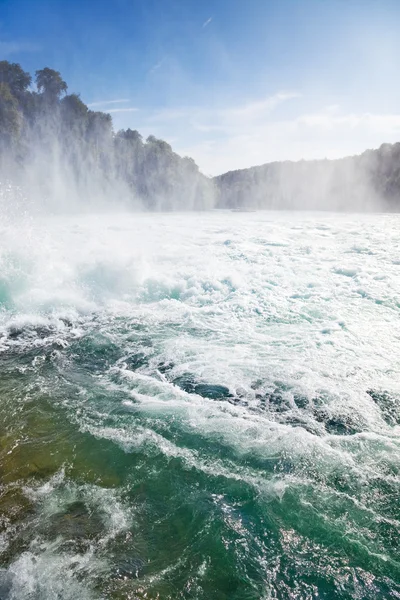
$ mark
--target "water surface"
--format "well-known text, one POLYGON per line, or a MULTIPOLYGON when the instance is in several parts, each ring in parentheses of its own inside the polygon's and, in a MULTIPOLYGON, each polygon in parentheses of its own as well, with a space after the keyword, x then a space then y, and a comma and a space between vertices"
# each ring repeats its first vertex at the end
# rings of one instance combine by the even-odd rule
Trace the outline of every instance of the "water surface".
POLYGON ((215 600, 400 598, 399 526, 400 522, 400 216, 214 212, 198 214, 128 215, 36 219, 0 225, 0 560, 0 597, 7 599, 178 599, 215 600))

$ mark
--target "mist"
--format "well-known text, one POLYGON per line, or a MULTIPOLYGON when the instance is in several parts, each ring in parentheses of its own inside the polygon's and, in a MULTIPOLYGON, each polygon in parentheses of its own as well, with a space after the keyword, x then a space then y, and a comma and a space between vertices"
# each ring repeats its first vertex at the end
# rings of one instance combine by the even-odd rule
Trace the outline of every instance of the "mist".
POLYGON ((276 162, 248 169, 233 171, 215 178, 218 189, 220 206, 233 208, 246 206, 255 209, 313 210, 374 212, 399 211, 400 173, 400 143, 397 144, 384 144, 377 150, 369 150, 360 155, 341 159, 289 162, 276 162))
POLYGON ((89 109, 77 93, 67 94, 68 87, 60 73, 48 68, 36 71, 35 79, 36 87, 32 88, 32 78, 20 65, 2 61, 0 65, 0 97, 1 119, 0 142, 0 171, 3 188, 3 199, 13 197, 13 205, 35 212, 81 212, 105 210, 203 210, 215 206, 214 183, 200 172, 193 160, 187 157, 182 158, 164 141, 150 135, 145 141, 138 131, 128 129, 115 132, 110 114, 89 109))
POLYGON ((138 131, 130 129, 114 131, 111 114, 90 109, 75 92, 68 95, 68 86, 59 72, 48 68, 36 71, 35 80, 18 64, 1 61, 0 66, 0 151, 1 203, 4 211, 56 214, 60 213, 112 211, 175 211, 243 208, 262 209, 352 211, 397 211, 400 186, 400 144, 384 144, 377 150, 369 150, 358 156, 340 159, 273 163, 227 173, 213 178, 204 176, 192 158, 179 156, 167 142, 150 135, 145 141, 138 131))

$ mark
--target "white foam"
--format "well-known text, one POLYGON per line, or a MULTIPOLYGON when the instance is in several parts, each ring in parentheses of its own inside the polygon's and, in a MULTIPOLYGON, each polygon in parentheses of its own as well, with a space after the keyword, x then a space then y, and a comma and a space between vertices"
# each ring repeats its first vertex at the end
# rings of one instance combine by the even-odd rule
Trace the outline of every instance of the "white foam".
POLYGON ((10 600, 21 600, 21 598, 40 598, 44 600, 53 600, 57 597, 61 600, 90 600, 98 597, 91 589, 91 580, 103 570, 104 566, 100 560, 96 559, 90 551, 84 554, 69 555, 58 551, 57 544, 38 545, 37 549, 34 544, 32 550, 22 553, 16 561, 11 564, 7 572, 6 584, 9 589, 7 597, 10 600))
MULTIPOLYGON (((255 456, 262 460, 282 454, 329 472, 341 464, 357 477, 371 477, 380 472, 381 460, 395 467, 399 462, 399 428, 389 426, 367 391, 371 388, 399 393, 400 319, 400 273, 397 262, 400 217, 396 215, 353 216, 265 213, 240 215, 225 213, 72 217, 34 220, 17 230, 10 224, 3 224, 0 253, 0 277, 5 291, 0 320, 0 338, 3 348, 12 326, 33 332, 27 343, 41 343, 34 329, 48 327, 62 350, 64 341, 97 327, 121 349, 127 368, 120 363, 103 376, 102 383, 125 393, 126 422, 113 427, 87 402, 79 408, 69 399, 77 421, 97 435, 113 439, 129 450, 146 445, 161 448, 165 454, 176 451, 153 428, 172 414, 181 429, 224 445, 241 456, 255 456), (182 390, 171 382, 189 372, 197 381, 226 386, 233 395, 240 389, 245 402, 236 407, 226 401, 208 400, 182 390), (362 432, 349 436, 329 435, 315 416, 316 401, 323 403, 326 417, 356 419, 362 432), (268 406, 262 407, 254 389, 255 383, 261 396, 278 389, 287 389, 288 412, 280 414, 268 406), (136 370, 129 370, 129 358, 147 338, 145 365, 136 370), (148 421, 148 427, 139 431, 130 425, 137 412, 148 421), (296 393, 309 399, 310 407, 299 411, 293 400, 296 393), (308 427, 293 427, 286 417, 301 418, 308 427), (158 368, 161 363, 172 365, 164 376, 158 368)), ((193 464, 204 464, 204 456, 192 456, 193 464)))

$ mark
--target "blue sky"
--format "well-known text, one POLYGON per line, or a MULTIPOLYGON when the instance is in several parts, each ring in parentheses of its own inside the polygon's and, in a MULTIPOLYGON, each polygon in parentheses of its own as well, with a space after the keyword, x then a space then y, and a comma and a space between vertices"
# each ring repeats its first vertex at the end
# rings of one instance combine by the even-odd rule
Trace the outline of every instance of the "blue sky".
POLYGON ((213 174, 275 160, 310 158, 333 158, 356 153, 384 142, 400 141, 400 0, 392 0, 22 0, 0 0, 0 58, 19 63, 31 73, 45 66, 60 70, 71 92, 80 92, 82 99, 94 108, 111 112, 115 129, 132 127, 146 136, 151 133, 168 141, 178 153, 192 155, 204 173, 213 174))

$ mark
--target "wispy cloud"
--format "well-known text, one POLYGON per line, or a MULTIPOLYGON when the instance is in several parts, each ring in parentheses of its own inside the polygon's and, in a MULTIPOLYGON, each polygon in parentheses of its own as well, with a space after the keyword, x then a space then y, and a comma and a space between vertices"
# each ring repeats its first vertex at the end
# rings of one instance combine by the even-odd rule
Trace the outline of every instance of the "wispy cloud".
POLYGON ((209 18, 203 23, 202 28, 205 28, 206 27, 212 22, 213 18, 211 17, 209 18))
POLYGON ((111 105, 116 104, 129 102, 129 99, 117 99, 113 100, 106 100, 96 101, 88 104, 88 108, 103 106, 111 105))
POLYGON ((301 114, 293 118, 258 120, 251 122, 245 120, 239 123, 235 119, 229 124, 226 120, 223 132, 205 131, 201 140, 193 134, 192 139, 181 137, 177 146, 181 153, 193 156, 204 172, 214 174, 280 160, 320 159, 325 158, 333 159, 360 153, 366 149, 378 147, 384 142, 396 142, 400 136, 400 114, 342 113, 338 107, 334 112, 328 107, 315 112, 301 114), (182 145, 186 138, 187 143, 182 145))
POLYGON ((88 104, 88 108, 95 108, 103 111, 109 113, 128 113, 135 112, 139 110, 137 107, 120 107, 114 108, 115 105, 126 103, 131 101, 128 99, 114 99, 111 100, 96 101, 88 104))
POLYGON ((148 73, 153 73, 159 69, 164 63, 166 59, 166 57, 164 57, 160 59, 154 66, 149 69, 148 73))
POLYGON ((9 55, 28 52, 35 52, 40 50, 39 45, 30 42, 24 41, 18 41, 0 41, 0 58, 9 56, 9 55))
POLYGON ((239 105, 219 107, 215 108, 211 107, 184 107, 177 109, 169 109, 156 112, 149 117, 150 122, 161 123, 176 121, 184 122, 186 127, 188 126, 198 131, 207 132, 217 132, 230 134, 234 131, 241 130, 245 130, 260 122, 265 121, 274 110, 280 105, 292 99, 300 98, 301 94, 297 92, 280 92, 257 101, 250 101, 239 105))
POLYGON ((139 110, 137 107, 127 107, 125 108, 116 108, 108 109, 107 112, 110 113, 124 113, 135 112, 139 110))
POLYGON ((336 105, 329 105, 310 111, 304 108, 308 99, 303 97, 296 92, 279 92, 271 96, 225 107, 200 106, 180 107, 153 112, 144 110, 140 112, 140 120, 135 123, 141 132, 147 135, 151 133, 168 141, 175 139, 174 148, 180 154, 192 156, 204 172, 212 175, 278 160, 291 160, 329 158, 337 158, 361 152, 367 148, 379 147, 382 142, 394 142, 400 140, 400 114, 394 113, 387 114, 357 111, 346 111, 336 105), (286 110, 286 103, 292 102, 290 110, 286 110))
MULTIPOLYGON (((297 92, 280 92, 261 100, 246 103, 246 104, 228 109, 228 116, 233 117, 238 117, 247 119, 251 119, 259 118, 264 115, 268 114, 281 104, 289 100, 300 98, 301 94, 297 92)), ((223 114, 227 114, 226 110, 223 114)))

